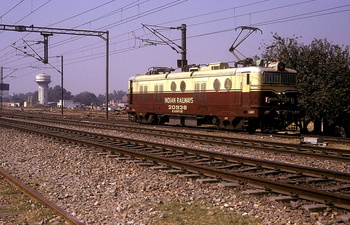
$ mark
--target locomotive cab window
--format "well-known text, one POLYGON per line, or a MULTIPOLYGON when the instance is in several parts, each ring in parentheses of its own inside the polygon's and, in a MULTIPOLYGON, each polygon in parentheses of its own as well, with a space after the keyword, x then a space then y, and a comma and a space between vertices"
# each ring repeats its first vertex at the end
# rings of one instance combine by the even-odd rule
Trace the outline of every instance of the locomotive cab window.
POLYGON ((296 83, 296 78, 297 74, 295 73, 289 73, 271 72, 264 72, 263 77, 263 82, 266 84, 280 84, 295 85, 296 83))

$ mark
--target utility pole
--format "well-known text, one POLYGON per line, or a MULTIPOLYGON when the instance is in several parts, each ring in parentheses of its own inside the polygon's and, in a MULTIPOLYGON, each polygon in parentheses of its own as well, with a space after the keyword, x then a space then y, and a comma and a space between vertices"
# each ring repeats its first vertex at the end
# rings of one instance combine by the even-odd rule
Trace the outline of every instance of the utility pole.
POLYGON ((1 91, 0 102, 0 109, 2 112, 3 108, 3 67, 1 67, 0 70, 1 78, 1 82, 0 86, 1 90, 0 91, 1 91))
MULTIPOLYGON (((187 50, 186 39, 187 33, 186 35, 187 29, 187 28, 186 24, 182 24, 179 28, 182 32, 182 36, 181 40, 182 44, 182 51, 181 53, 182 57, 181 61, 180 66, 182 69, 182 71, 187 71, 187 64, 188 66, 187 57, 187 50)), ((179 62, 178 63, 179 65, 179 62)))
POLYGON ((40 32, 42 33, 40 34, 44 36, 44 55, 43 62, 44 64, 48 64, 48 38, 49 36, 53 36, 53 34, 51 33, 40 32))
POLYGON ((60 70, 61 78, 61 100, 62 98, 61 107, 61 115, 63 115, 63 111, 64 97, 63 81, 63 55, 61 55, 61 72, 60 70))

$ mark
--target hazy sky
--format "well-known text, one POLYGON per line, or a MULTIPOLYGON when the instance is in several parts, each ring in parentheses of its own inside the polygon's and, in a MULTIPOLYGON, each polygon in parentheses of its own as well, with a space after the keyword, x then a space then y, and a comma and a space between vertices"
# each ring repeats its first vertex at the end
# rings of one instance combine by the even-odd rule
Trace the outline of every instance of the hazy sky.
MULTIPOLYGON (((235 28, 241 26, 250 26, 259 28, 264 33, 255 32, 237 49, 247 57, 261 54, 259 47, 271 42, 273 32, 283 37, 303 37, 299 40, 307 45, 314 39, 326 39, 334 44, 350 45, 350 0, 344 0, 98 0, 0 0, 0 24, 72 29, 102 31, 110 31, 110 43, 109 92, 116 90, 127 90, 128 79, 135 74, 141 74, 154 66, 177 67, 176 61, 182 57, 167 45, 152 45, 143 40, 160 40, 141 25, 144 24, 165 27, 177 27, 183 24, 187 24, 187 57, 189 64, 207 64, 213 62, 227 62, 237 60, 228 50, 239 33, 235 28)), ((87 91, 97 94, 104 94, 106 90, 105 68, 106 41, 98 37, 76 36, 60 34, 49 37, 49 63, 60 71, 61 65, 59 56, 64 55, 64 88, 74 94, 87 91)), ((43 72, 51 75, 51 87, 62 84, 58 71, 36 59, 43 56, 43 36, 38 33, 6 31, 0 30, 0 66, 4 67, 4 83, 10 83, 10 94, 33 92, 37 90, 37 85, 34 81, 36 75, 43 72)), ((181 46, 181 31, 174 29, 161 29, 162 34, 181 46)))

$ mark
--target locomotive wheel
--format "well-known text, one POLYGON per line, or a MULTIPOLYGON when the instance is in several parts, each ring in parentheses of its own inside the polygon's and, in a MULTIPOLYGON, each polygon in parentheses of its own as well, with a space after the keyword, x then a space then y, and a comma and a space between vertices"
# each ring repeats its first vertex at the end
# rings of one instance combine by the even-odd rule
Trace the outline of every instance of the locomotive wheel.
POLYGON ((138 116, 135 114, 129 114, 129 121, 133 122, 137 122, 138 120, 138 116))
POLYGON ((222 122, 224 127, 225 130, 229 124, 230 126, 230 122, 226 120, 222 122))
POLYGON ((212 124, 214 125, 218 125, 220 121, 218 118, 218 116, 217 118, 216 116, 212 118, 212 124))
POLYGON ((254 134, 256 130, 257 129, 253 127, 249 127, 248 126, 247 131, 249 134, 254 134))
POLYGON ((225 121, 220 122, 220 120, 217 124, 217 126, 216 124, 217 129, 227 129, 227 126, 231 125, 230 124, 230 122, 225 120, 225 121))
POLYGON ((160 121, 157 115, 151 115, 150 123, 153 124, 159 124, 160 121))
POLYGON ((220 129, 220 119, 219 121, 218 117, 213 117, 212 120, 212 124, 216 126, 217 129, 220 129))
POLYGON ((141 123, 143 122, 144 118, 143 116, 139 116, 136 122, 141 123))

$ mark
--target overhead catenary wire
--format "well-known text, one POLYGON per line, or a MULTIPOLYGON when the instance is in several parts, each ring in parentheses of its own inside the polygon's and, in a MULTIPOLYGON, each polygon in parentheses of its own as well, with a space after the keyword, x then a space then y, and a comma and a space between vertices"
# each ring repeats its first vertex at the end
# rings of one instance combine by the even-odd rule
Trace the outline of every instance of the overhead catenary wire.
MULTIPOLYGON (((129 22, 130 22, 133 20, 138 19, 144 16, 153 14, 162 10, 169 8, 187 1, 188 0, 176 0, 169 3, 162 5, 155 7, 157 8, 151 9, 139 15, 137 15, 126 18, 123 20, 116 22, 112 23, 115 25, 116 23, 120 23, 123 24, 129 22), (145 15, 143 14, 146 13, 145 15)), ((77 36, 79 37, 72 37, 51 45, 51 48, 65 44, 84 38, 85 37, 81 37, 77 36)), ((132 7, 129 3, 126 7, 125 5, 124 8, 131 7, 132 7)), ((103 30, 103 28, 98 28, 98 30, 103 30)), ((76 28, 80 27, 80 25, 75 27, 76 28)), ((147 1, 144 1, 140 3, 143 3, 147 1)))
POLYGON ((22 0, 19 2, 10 9, 1 15, 0 16, 0 20, 2 20, 2 18, 13 10, 23 2, 25 0, 22 0))
MULTIPOLYGON (((216 14, 235 9, 240 8, 246 7, 252 5, 253 5, 251 2, 250 4, 246 4, 234 7, 229 8, 227 9, 214 11, 209 13, 204 13, 197 15, 183 18, 182 20, 186 20, 201 17, 206 16, 212 14, 216 14)), ((201 25, 202 24, 206 24, 212 22, 216 22, 214 21, 208 21, 204 23, 192 24, 188 25, 188 27, 201 25)), ((161 23, 162 24, 170 24, 178 21, 180 20, 174 20, 170 21, 161 23)), ((270 0, 264 0, 254 3, 254 5, 256 5, 260 3, 263 3, 270 0)), ((295 5, 306 3, 307 2, 303 2, 304 3, 292 4, 291 4, 282 7, 288 7, 295 5)), ((237 17, 241 17, 247 15, 245 14, 241 15, 234 16, 237 17)), ((68 54, 75 50, 73 50, 69 52, 65 52, 65 54, 68 54)), ((117 37, 111 37, 110 40, 112 40, 117 37)), ((64 44, 64 43, 60 42, 62 43, 57 43, 57 45, 64 44)), ((281 7, 271 9, 278 9, 283 8, 281 7)), ((226 19, 230 19, 233 17, 228 17, 230 18, 223 18, 226 19)), ((154 26, 159 27, 161 27, 162 26, 156 25, 154 26)), ((315 0, 309 0, 308 2, 313 1, 315 0)), ((136 30, 140 30, 143 28, 140 28, 136 30)), ((258 12, 253 12, 255 13, 259 13, 260 11, 258 12)), ((135 29, 134 31, 130 31, 132 32, 136 31, 135 29)), ((79 37, 75 38, 78 39, 79 39, 79 37)), ((123 35, 119 35, 117 36, 121 36, 123 35)), ((99 47, 103 47, 105 46, 101 46, 99 47)), ((84 46, 87 47, 89 46, 84 46)))
MULTIPOLYGON (((106 25, 102 27, 96 28, 99 30, 108 30, 115 27, 141 18, 146 16, 151 15, 162 10, 169 9, 167 8, 173 7, 179 4, 181 4, 187 1, 188 0, 176 0, 169 3, 167 3, 163 5, 158 6, 154 8, 141 13, 136 15, 125 18, 122 20, 106 25)), ((53 47, 63 44, 64 44, 83 38, 81 37, 75 37, 71 39, 66 39, 52 46, 53 47)), ((113 38, 114 37, 110 38, 113 39, 113 38)))
MULTIPOLYGON (((314 12, 304 13, 288 17, 281 18, 279 19, 273 20, 257 23, 251 24, 254 26, 263 26, 278 23, 288 22, 294 20, 304 19, 306 18, 322 16, 330 14, 340 13, 343 12, 350 11, 350 9, 339 10, 337 11, 325 13, 327 11, 345 7, 350 6, 350 3, 349 5, 345 5, 331 8, 332 9, 318 10, 314 12), (307 16, 307 14, 312 14, 319 13, 321 12, 323 13, 310 16, 312 15, 307 16)), ((232 32, 235 28, 236 27, 232 27, 232 28, 221 30, 210 32, 194 35, 186 37, 188 38, 188 39, 201 37, 227 32, 232 32)), ((126 49, 124 49, 120 52, 124 53, 126 49)), ((110 54, 119 54, 115 52, 113 53, 110 54)), ((178 40, 180 39, 174 39, 174 41, 178 40)), ((126 41, 128 40, 123 40, 126 41)), ((102 47, 104 46, 99 46, 102 47)))
MULTIPOLYGON (((145 12, 122 19, 116 22, 113 22, 114 27, 123 24, 133 21, 133 20, 141 18, 148 15, 151 15, 162 10, 172 7, 185 2, 189 0, 174 0, 173 2, 167 3, 163 5, 159 5, 155 8, 149 10, 145 12)), ((94 22, 100 19, 101 18, 105 18, 108 16, 110 16, 127 9, 138 6, 145 3, 149 1, 150 0, 143 1, 137 4, 136 4, 139 0, 128 4, 113 11, 104 15, 79 25, 73 27, 72 29, 76 29, 83 26, 84 25, 94 22)), ((72 42, 73 41, 83 38, 84 37, 73 37, 75 38, 66 39, 59 42, 52 46, 53 47, 72 42)), ((113 26, 109 25, 105 25, 105 26, 97 28, 95 29, 98 30, 107 30, 113 28, 113 26)), ((113 39, 113 37, 110 38, 113 39)))
MULTIPOLYGON (((273 10, 278 10, 282 8, 287 8, 289 7, 307 3, 314 1, 315 0, 310 0, 308 1, 290 4, 282 6, 271 8, 267 10, 265 9, 248 13, 236 15, 234 16, 226 17, 214 20, 211 20, 199 23, 191 24, 188 25, 188 27, 190 27, 207 24, 210 23, 219 21, 226 20, 234 18, 243 17, 249 15, 260 13, 273 10)), ((185 20, 190 18, 194 18, 207 15, 208 14, 201 14, 199 15, 193 16, 185 18, 183 19, 185 20)), ((248 4, 246 5, 235 7, 230 8, 230 10, 234 9, 235 8, 243 7, 251 5, 252 4, 248 4)), ((219 13, 223 11, 226 11, 227 9, 223 10, 221 10, 213 12, 211 13, 219 13)), ((196 37, 205 36, 207 36, 205 34, 201 34, 196 37)), ((217 32, 209 32, 208 35, 216 33, 217 32)), ((168 21, 170 22, 165 22, 168 24, 173 22, 175 21, 168 21)), ((266 0, 258 2, 259 3, 266 2, 266 0)), ((57 43, 57 45, 63 44, 65 43, 57 43)), ((340 7, 336 7, 334 8, 345 7, 343 6, 338 6, 340 7)), ((328 10, 332 10, 333 8, 331 9, 326 9, 328 10)), ((69 54, 69 52, 64 53, 67 54, 69 54)), ((111 37, 111 41, 113 38, 114 37, 111 37)), ((100 46, 101 48, 105 46, 100 46)), ((219 32, 217 33, 221 33, 223 32, 219 32)), ((231 28, 234 29, 235 27, 231 28)), ((161 23, 164 24, 166 23, 161 23)))
MULTIPOLYGON (((62 23, 80 16, 93 11, 109 4, 116 1, 117 0, 112 0, 108 2, 107 2, 92 8, 77 14, 64 19, 49 25, 47 26, 50 27, 54 26, 61 23, 62 23)), ((138 1, 140 0, 136 0, 138 1)))
MULTIPOLYGON (((115 1, 116 0, 113 0, 106 3, 102 4, 101 4, 97 6, 85 11, 81 13, 79 13, 75 15, 65 19, 57 22, 53 24, 47 26, 53 26, 58 24, 72 19, 82 15, 86 13, 91 12, 102 7, 107 5, 115 1)), ((52 0, 49 0, 35 9, 20 20, 13 24, 16 24, 21 21, 25 18, 31 14, 35 12, 50 2, 52 0)), ((0 50, 0 52, 9 47, 8 45, 6 48, 0 50)), ((24 38, 23 36, 22 38, 14 42, 17 42, 24 38)), ((25 35, 26 36, 30 35, 29 34, 29 33, 25 35)), ((5 31, 1 31, 0 34, 3 32, 5 31)), ((138 0, 135 2, 140 1, 138 0)))
MULTIPOLYGON (((169 6, 169 3, 168 3, 165 5, 166 7, 162 9, 162 7, 158 7, 160 6, 156 7, 157 12, 156 10, 157 13, 159 10, 167 9, 165 8, 171 7, 177 5, 175 4, 169 6)), ((173 3, 179 2, 181 3, 186 1, 188 0, 177 0, 172 2, 173 3)), ((147 10, 148 15, 151 14, 152 14, 156 12, 148 11, 147 10)), ((140 15, 137 16, 140 17, 140 15)), ((123 22, 125 22, 124 20, 123 22)))
MULTIPOLYGON (((41 5, 37 7, 37 8, 33 10, 29 13, 16 22, 12 24, 16 25, 17 24, 26 18, 40 9, 46 5, 53 0, 49 0, 47 1, 41 5)), ((18 41, 29 35, 29 33, 25 35, 20 39, 18 41)), ((8 48, 9 46, 5 47, 4 49, 0 49, 0 52, 8 48)), ((0 35, 4 32, 3 30, 1 33, 0 31, 0 35)))

